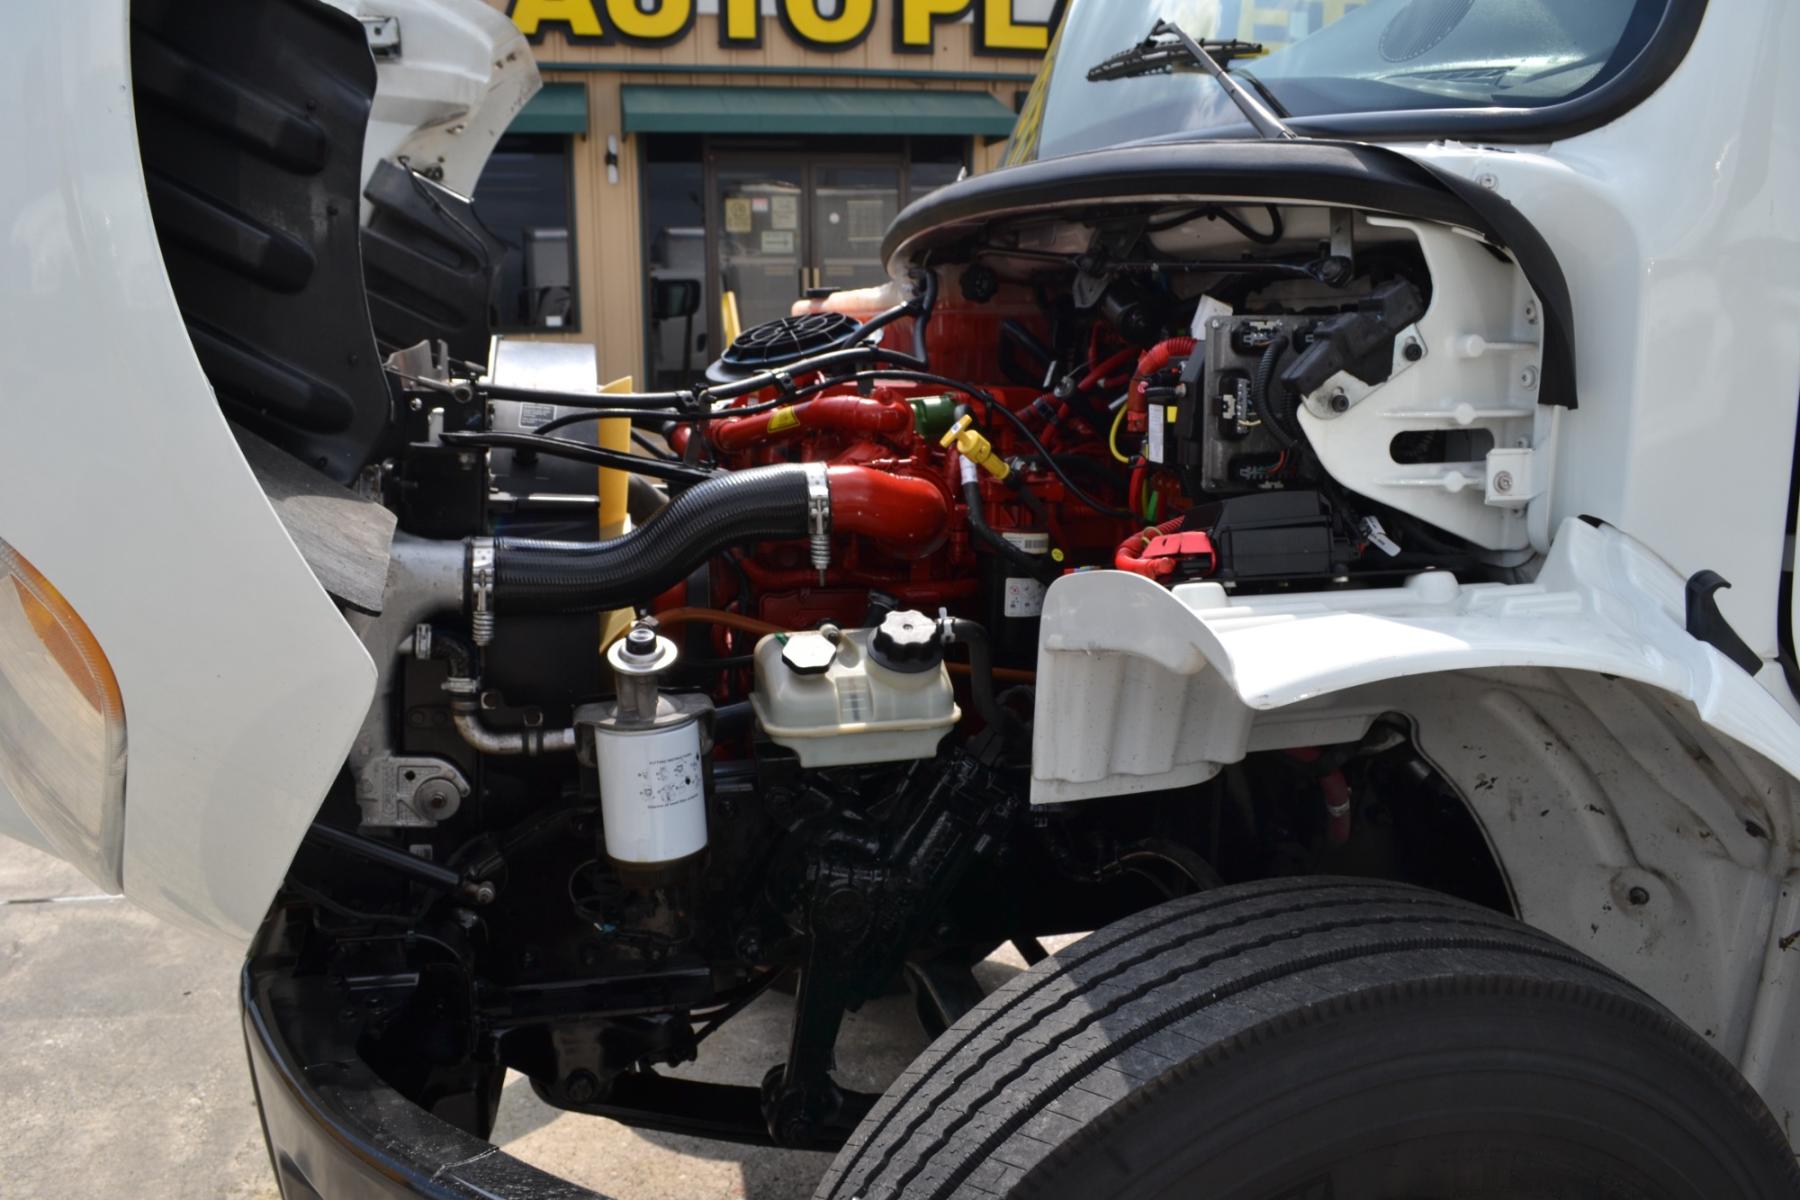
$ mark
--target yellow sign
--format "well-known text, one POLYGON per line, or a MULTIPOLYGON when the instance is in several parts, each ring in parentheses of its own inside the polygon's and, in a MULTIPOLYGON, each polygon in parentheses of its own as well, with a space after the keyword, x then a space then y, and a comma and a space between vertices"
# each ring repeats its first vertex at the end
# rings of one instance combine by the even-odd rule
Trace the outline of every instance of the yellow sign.
POLYGON ((746 234, 753 231, 753 210, 749 197, 727 197, 724 203, 727 232, 731 234, 746 234))
MULTIPOLYGON (((835 0, 774 0, 779 24, 792 41, 814 50, 845 51, 862 44, 875 29, 882 4, 888 8, 895 51, 926 55, 936 52, 938 25, 973 17, 977 54, 1039 56, 1045 53, 1064 4, 1059 0, 1049 20, 1041 22, 1017 17, 1014 0, 835 0)), ((508 14, 518 28, 535 42, 551 31, 560 31, 569 41, 656 47, 675 44, 690 36, 698 20, 695 0, 508 0, 508 14)), ((722 49, 760 48, 764 42, 759 0, 719 0, 718 35, 722 49)))

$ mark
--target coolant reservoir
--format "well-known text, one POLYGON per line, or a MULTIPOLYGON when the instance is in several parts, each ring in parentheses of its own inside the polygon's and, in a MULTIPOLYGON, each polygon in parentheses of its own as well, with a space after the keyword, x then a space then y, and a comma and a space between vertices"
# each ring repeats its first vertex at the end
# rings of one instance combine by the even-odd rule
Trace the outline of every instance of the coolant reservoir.
POLYGON ((818 768, 931 758, 942 738, 961 718, 943 658, 937 623, 920 612, 891 612, 879 628, 778 634, 763 637, 755 651, 755 689, 751 700, 761 727, 772 741, 795 752, 804 768, 818 768))

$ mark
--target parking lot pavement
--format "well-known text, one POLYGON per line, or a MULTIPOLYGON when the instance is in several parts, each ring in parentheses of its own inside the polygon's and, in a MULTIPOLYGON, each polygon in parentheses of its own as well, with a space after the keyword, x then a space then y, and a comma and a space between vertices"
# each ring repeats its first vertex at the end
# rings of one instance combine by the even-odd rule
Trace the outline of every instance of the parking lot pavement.
MULTIPOLYGON (((0 1080, 0 1196, 46 1200, 74 1196, 142 1200, 276 1200, 244 1058, 235 994, 240 951, 156 920, 121 898, 102 896, 80 873, 30 848, 0 837, 0 1080)), ((524 1079, 514 1076, 505 1088, 494 1142, 513 1155, 620 1200, 805 1200, 830 1161, 829 1154, 785 1152, 631 1129, 613 1122, 560 1112, 538 1102, 524 1079)), ((878 1043, 878 1052, 843 1057, 837 1077, 847 1087, 878 1092, 925 1045, 907 997, 875 1001, 848 1021, 845 1044, 878 1043)), ((754 1083, 784 1053, 789 998, 771 994, 728 1024, 708 1044, 706 1062, 682 1069, 691 1077, 754 1083)), ((1023 964, 1000 955, 980 969, 992 987, 1023 964)))
POLYGON ((249 1081, 235 1003, 238 951, 171 927, 120 898, 105 897, 77 871, 8 839, 0 838, 0 1079, 0 1194, 40 1200, 72 1196, 257 1200, 276 1197, 249 1081))

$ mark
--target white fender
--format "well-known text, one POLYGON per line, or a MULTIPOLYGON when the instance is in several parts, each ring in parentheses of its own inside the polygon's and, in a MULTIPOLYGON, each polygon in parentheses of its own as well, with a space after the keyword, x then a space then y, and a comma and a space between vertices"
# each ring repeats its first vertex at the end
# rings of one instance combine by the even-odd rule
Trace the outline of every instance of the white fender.
POLYGON ((1103 570, 1065 577, 1049 589, 1041 626, 1032 787, 1033 803, 1057 803, 1195 784, 1252 750, 1321 740, 1316 713, 1308 716, 1306 735, 1284 740, 1278 711, 1299 701, 1386 680, 1443 672, 1526 667, 1598 672, 1653 686, 1690 702, 1705 725, 1763 755, 1791 775, 1800 773, 1800 727, 1785 707, 1723 654, 1685 631, 1685 580, 1644 547, 1614 529, 1567 520, 1535 582, 1520 584, 1461 584, 1448 572, 1425 572, 1394 588, 1234 597, 1216 582, 1166 587, 1134 574, 1103 570))

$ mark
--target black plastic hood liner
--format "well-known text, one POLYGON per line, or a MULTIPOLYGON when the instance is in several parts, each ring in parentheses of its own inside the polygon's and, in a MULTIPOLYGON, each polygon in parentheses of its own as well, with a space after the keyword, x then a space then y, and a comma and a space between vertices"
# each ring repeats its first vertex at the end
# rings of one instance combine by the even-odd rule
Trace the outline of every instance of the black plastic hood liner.
POLYGON ((1367 144, 1304 139, 1295 141, 1198 141, 1137 144, 1036 162, 970 178, 936 192, 901 211, 884 240, 883 254, 890 276, 898 278, 939 250, 949 251, 981 225, 1006 216, 1044 210, 1226 198, 1338 205, 1471 228, 1514 255, 1546 312, 1542 403, 1574 408, 1576 400, 1572 307, 1565 277, 1546 241, 1507 200, 1458 177, 1445 175, 1395 151, 1367 144))
POLYGON ((504 246, 481 221, 469 200, 429 179, 389 161, 378 164, 364 193, 373 210, 362 239, 369 305, 378 338, 392 347, 404 348, 425 340, 443 340, 452 355, 467 362, 486 363, 504 246))
POLYGON ((167 271, 200 362, 229 416, 340 482, 353 480, 389 428, 390 402, 365 297, 358 220, 364 134, 376 87, 375 67, 359 20, 314 0, 132 0, 133 80, 143 169, 167 271))

